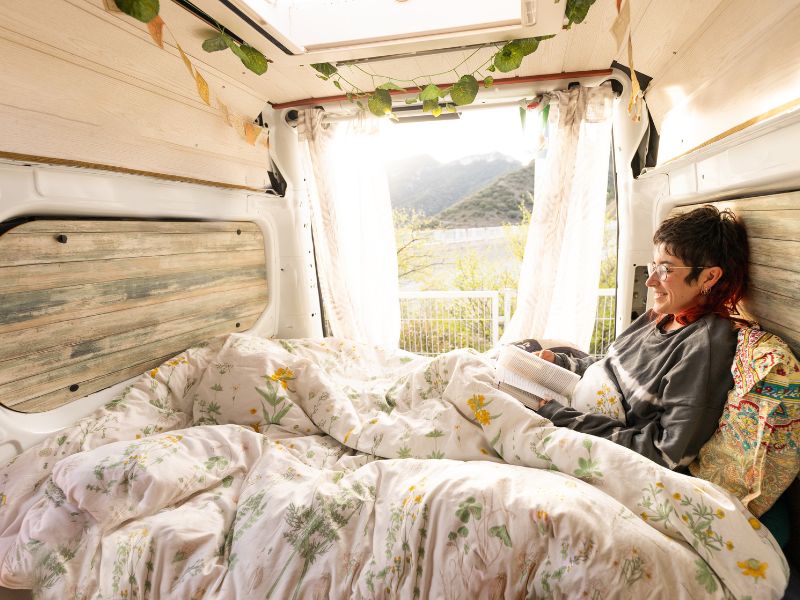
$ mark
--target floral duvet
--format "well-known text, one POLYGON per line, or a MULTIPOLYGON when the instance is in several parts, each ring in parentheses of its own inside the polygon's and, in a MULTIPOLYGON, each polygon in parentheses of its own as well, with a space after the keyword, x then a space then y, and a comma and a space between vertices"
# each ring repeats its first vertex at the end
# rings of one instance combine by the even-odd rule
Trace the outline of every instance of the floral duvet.
POLYGON ((148 373, 97 412, 18 456, 0 471, 0 585, 33 589, 41 598, 220 598, 263 599, 314 598, 780 598, 788 580, 788 565, 770 534, 731 496, 708 482, 671 472, 614 443, 556 427, 494 387, 492 362, 471 351, 456 351, 433 358, 383 351, 336 339, 275 341, 236 333, 189 350, 148 373))

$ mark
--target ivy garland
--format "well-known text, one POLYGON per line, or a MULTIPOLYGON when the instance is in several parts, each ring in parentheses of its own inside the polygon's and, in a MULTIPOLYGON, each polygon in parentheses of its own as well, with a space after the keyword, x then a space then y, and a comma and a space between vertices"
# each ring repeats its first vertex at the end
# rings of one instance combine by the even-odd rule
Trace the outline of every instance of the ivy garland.
MULTIPOLYGON (((507 73, 518 69, 526 56, 536 52, 541 42, 556 36, 548 35, 508 41, 482 65, 470 73, 462 75, 451 87, 441 88, 432 83, 422 86, 417 81, 429 81, 434 77, 455 71, 478 52, 493 44, 487 44, 478 48, 469 56, 451 69, 442 73, 423 75, 407 80, 370 73, 353 63, 343 63, 348 67, 369 75, 374 83, 376 78, 387 80, 370 92, 361 89, 346 79, 337 67, 330 63, 316 63, 310 65, 322 80, 329 80, 353 102, 377 116, 393 116, 391 91, 407 91, 396 82, 412 83, 421 92, 405 100, 406 104, 422 104, 422 111, 438 116, 444 111, 455 112, 457 106, 464 106, 474 102, 481 84, 486 88, 493 86, 493 77, 483 71, 507 73), (366 105, 361 101, 366 99, 366 105)), ((245 67, 258 75, 266 73, 270 61, 259 51, 246 43, 239 44, 218 25, 218 34, 204 41, 201 47, 207 52, 223 51, 228 49, 239 58, 245 67)), ((159 0, 113 0, 121 11, 138 20, 148 24, 159 16, 159 0)), ((565 9, 566 29, 585 20, 589 10, 596 0, 567 0, 565 9)))

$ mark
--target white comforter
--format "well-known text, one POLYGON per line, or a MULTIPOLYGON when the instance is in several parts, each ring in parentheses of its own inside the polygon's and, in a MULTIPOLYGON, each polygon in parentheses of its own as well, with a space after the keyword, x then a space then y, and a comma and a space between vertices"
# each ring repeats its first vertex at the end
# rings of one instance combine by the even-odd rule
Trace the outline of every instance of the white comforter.
POLYGON ((472 351, 455 351, 431 360, 400 352, 391 354, 339 340, 278 342, 237 334, 188 351, 147 374, 98 412, 19 456, 0 471, 0 585, 33 588, 42 598, 543 598, 779 598, 786 585, 789 567, 771 535, 732 497, 707 482, 674 473, 608 441, 557 428, 493 386, 492 364, 472 351))

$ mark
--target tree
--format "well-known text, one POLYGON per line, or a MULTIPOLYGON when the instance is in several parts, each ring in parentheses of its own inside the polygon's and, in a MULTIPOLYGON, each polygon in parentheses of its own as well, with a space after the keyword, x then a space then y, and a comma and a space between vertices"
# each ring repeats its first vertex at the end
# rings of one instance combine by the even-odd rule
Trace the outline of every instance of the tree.
POLYGON ((397 250, 398 278, 402 279, 417 280, 433 268, 444 264, 444 260, 433 253, 429 242, 437 221, 414 209, 393 209, 393 216, 397 250))

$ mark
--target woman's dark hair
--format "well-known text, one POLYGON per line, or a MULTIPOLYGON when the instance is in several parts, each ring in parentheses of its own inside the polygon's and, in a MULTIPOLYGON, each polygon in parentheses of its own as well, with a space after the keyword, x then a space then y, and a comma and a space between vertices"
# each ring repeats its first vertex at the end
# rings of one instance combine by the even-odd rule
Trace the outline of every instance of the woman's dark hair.
POLYGON ((680 322, 691 322, 705 314, 712 313, 728 319, 732 313, 738 314, 737 305, 747 291, 749 280, 748 268, 749 248, 746 230, 730 210, 719 211, 715 206, 707 205, 665 220, 654 234, 653 241, 654 245, 663 245, 666 252, 678 258, 687 266, 694 267, 685 278, 686 283, 697 281, 703 267, 720 266, 723 272, 721 277, 705 296, 705 300, 676 318, 680 322))

